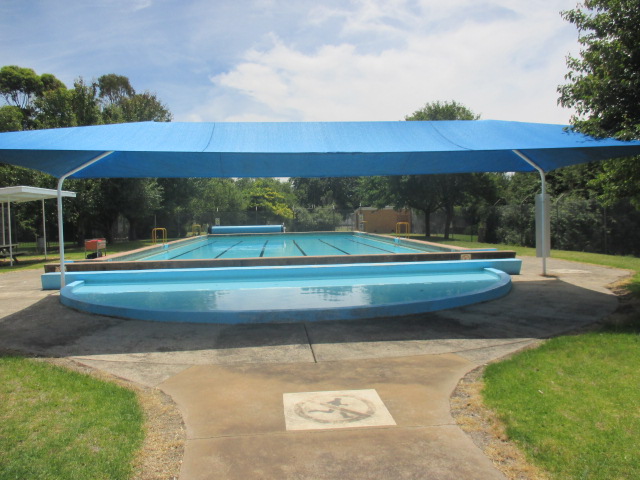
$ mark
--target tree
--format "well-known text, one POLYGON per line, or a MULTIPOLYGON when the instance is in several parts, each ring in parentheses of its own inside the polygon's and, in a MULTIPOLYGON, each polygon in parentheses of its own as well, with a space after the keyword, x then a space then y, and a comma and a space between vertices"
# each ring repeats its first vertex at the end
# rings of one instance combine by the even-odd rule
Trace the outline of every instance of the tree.
POLYGON ((478 120, 480 115, 474 113, 465 106, 455 101, 446 101, 444 102, 436 101, 427 104, 422 108, 405 117, 405 121, 429 121, 452 120, 478 120))
POLYGON ((76 120, 76 125, 81 126, 97 125, 103 123, 98 96, 97 84, 94 82, 87 84, 81 77, 74 82, 74 86, 72 98, 72 106, 76 120))
POLYGON ((440 208, 441 204, 437 183, 436 175, 405 175, 403 176, 375 177, 363 177, 359 187, 363 201, 377 208, 383 208, 390 205, 397 209, 409 207, 422 212, 424 216, 426 237, 431 235, 430 224, 431 214, 440 208))
POLYGON ((290 180, 300 204, 306 207, 335 206, 339 210, 352 210, 358 207, 359 203, 359 198, 357 193, 358 177, 327 177, 325 178, 294 178, 290 180))
POLYGON ((158 100, 155 94, 149 92, 145 92, 141 94, 136 94, 130 97, 125 98, 118 104, 122 113, 122 122, 129 122, 152 121, 161 122, 170 122, 172 119, 172 114, 164 104, 158 100))
POLYGON ((236 183, 244 193, 248 201, 247 205, 248 211, 254 211, 257 219, 259 213, 265 221, 276 222, 280 223, 292 219, 294 215, 292 207, 295 202, 295 196, 289 183, 281 182, 276 179, 270 178, 248 179, 239 179, 236 183))
POLYGON ((18 131, 22 130, 24 117, 22 112, 18 107, 9 105, 4 106, 0 107, 0 132, 18 131))
MULTIPOLYGON (((454 207, 464 199, 465 193, 471 186, 475 177, 471 174, 443 174, 445 175, 411 176, 399 181, 392 181, 390 185, 395 191, 402 203, 409 207, 421 210, 425 216, 426 234, 430 235, 429 221, 431 213, 438 208, 443 208, 445 213, 444 237, 449 238, 451 224, 453 219, 454 207)), ((478 120, 480 116, 456 101, 444 102, 436 101, 425 105, 422 109, 415 111, 412 115, 404 117, 406 121, 478 120)))
POLYGON ((191 213, 193 222, 200 224, 214 224, 216 218, 221 219, 221 224, 228 225, 241 222, 243 219, 236 218, 239 216, 244 216, 244 211, 247 207, 247 200, 235 183, 233 179, 225 178, 203 178, 191 180, 191 186, 192 196, 189 205, 189 212, 191 213))
MULTIPOLYGON (((39 75, 32 69, 15 66, 5 66, 0 69, 0 95, 7 105, 0 106, 0 131, 92 125, 130 121, 171 121, 171 113, 154 94, 147 92, 136 94, 127 77, 114 74, 103 75, 96 81, 87 82, 80 77, 75 81, 72 89, 67 89, 63 83, 50 73, 39 75)), ((183 183, 188 180, 175 182, 176 188, 164 188, 174 185, 169 182, 160 182, 156 179, 95 179, 91 180, 70 180, 67 187, 78 192, 78 198, 67 211, 68 231, 76 231, 78 241, 82 241, 85 234, 101 234, 110 239, 112 226, 120 214, 129 221, 129 236, 133 239, 152 225, 153 215, 164 199, 162 194, 171 195, 185 190, 183 183)), ((0 164, 0 186, 21 184, 48 187, 56 186, 52 177, 30 170, 0 164)), ((186 198, 184 202, 171 198, 169 202, 173 213, 187 205, 190 198, 186 198)))
POLYGON ((0 119, 0 125, 4 131, 12 131, 37 128, 33 123, 38 110, 36 101, 46 93, 67 87, 53 75, 45 73, 39 76, 33 69, 11 65, 0 68, 0 94, 8 106, 17 108, 21 113, 20 124, 18 129, 16 110, 4 111, 4 118, 0 119))
POLYGON ((135 91, 131 85, 128 77, 115 74, 106 74, 99 77, 97 82, 99 90, 99 96, 107 105, 120 103, 126 98, 132 97, 135 93, 135 91))
MULTIPOLYGON (((579 32, 579 42, 583 47, 579 57, 567 57, 567 65, 570 70, 565 77, 568 83, 558 87, 559 102, 562 106, 575 109, 576 114, 572 116, 571 123, 576 130, 597 137, 612 136, 624 140, 640 138, 640 29, 640 3, 636 0, 586 0, 574 9, 562 12, 563 18, 576 26, 579 32)), ((603 190, 603 198, 610 203, 622 197, 629 197, 640 210, 640 164, 636 158, 607 161, 603 166, 603 171, 592 183, 603 190)))
POLYGON ((0 94, 5 100, 7 104, 15 106, 23 110, 29 109, 37 95, 41 94, 43 87, 43 82, 33 69, 11 65, 0 68, 0 94))
POLYGON ((56 128, 76 126, 76 116, 74 110, 74 91, 66 89, 64 86, 52 90, 46 91, 33 102, 37 109, 37 113, 35 117, 35 122, 38 128, 56 128))

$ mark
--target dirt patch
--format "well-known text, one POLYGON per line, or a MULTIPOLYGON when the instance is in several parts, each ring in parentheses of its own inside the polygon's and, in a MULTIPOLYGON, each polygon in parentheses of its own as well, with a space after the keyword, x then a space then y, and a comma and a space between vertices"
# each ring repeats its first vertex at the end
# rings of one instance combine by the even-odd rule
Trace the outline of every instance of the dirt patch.
POLYGON ((145 415, 145 439, 141 449, 135 461, 135 469, 132 480, 177 480, 182 462, 186 435, 183 420, 176 406, 170 397, 157 389, 144 387, 87 366, 79 362, 68 359, 56 358, 46 358, 41 360, 90 375, 104 381, 112 382, 134 391, 137 396, 145 415))

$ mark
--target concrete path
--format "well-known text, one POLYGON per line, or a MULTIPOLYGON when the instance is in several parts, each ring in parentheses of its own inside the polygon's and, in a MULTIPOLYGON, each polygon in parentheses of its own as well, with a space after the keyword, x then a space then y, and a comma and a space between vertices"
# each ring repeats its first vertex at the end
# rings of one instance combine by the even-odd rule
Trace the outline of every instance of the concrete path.
POLYGON ((39 270, 0 274, 0 349, 66 357, 147 386, 157 387, 175 398, 187 425, 187 443, 180 479, 383 479, 450 478, 497 479, 504 478, 456 425, 449 412, 449 396, 460 378, 473 368, 545 338, 595 322, 614 310, 618 301, 604 286, 629 274, 625 271, 550 259, 548 267, 551 277, 539 277, 539 260, 524 257, 523 274, 514 278, 514 289, 507 297, 493 302, 412 317, 363 321, 231 326, 159 323, 116 319, 74 312, 58 304, 58 294, 39 290, 39 270), (315 397, 286 406, 288 395, 303 392, 332 392, 315 397), (312 430, 293 430, 292 417, 305 417, 312 430), (374 418, 386 410, 394 423, 377 425, 374 418), (371 390, 381 403, 367 399, 371 390))

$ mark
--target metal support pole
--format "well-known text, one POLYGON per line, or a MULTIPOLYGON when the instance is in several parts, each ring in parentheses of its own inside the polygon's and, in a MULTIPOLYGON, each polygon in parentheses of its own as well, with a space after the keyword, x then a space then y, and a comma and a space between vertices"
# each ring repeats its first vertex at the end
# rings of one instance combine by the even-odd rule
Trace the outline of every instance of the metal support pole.
POLYGON ((7 203, 8 215, 8 226, 9 244, 10 266, 13 266, 13 259, 12 238, 11 217, 10 199, 7 203))
POLYGON ((41 200, 42 204, 43 225, 43 240, 44 254, 45 260, 47 259, 46 230, 46 225, 45 208, 44 199, 41 200))
POLYGON ((64 288, 66 286, 65 275, 64 252, 64 237, 63 220, 62 197, 62 187, 65 180, 70 176, 82 170, 113 153, 113 151, 109 151, 103 153, 89 161, 58 178, 57 193, 57 202, 58 224, 59 241, 60 261, 60 289, 64 288))
POLYGON ((4 203, 1 204, 2 214, 2 244, 5 245, 6 245, 5 229, 5 210, 4 203))
POLYGON ((540 229, 543 244, 541 249, 542 253, 542 275, 546 277, 547 273, 546 262, 547 258, 546 243, 546 237, 551 232, 547 232, 545 223, 546 213, 545 209, 546 181, 545 173, 543 169, 521 152, 518 150, 513 150, 513 152, 539 172, 541 180, 541 193, 543 201, 541 203, 541 215, 542 219, 540 229))

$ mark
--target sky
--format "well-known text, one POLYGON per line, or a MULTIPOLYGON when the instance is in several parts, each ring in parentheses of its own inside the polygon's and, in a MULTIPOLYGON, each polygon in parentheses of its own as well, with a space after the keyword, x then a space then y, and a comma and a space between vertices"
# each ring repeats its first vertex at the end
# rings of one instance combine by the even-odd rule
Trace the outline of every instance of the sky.
POLYGON ((561 18, 560 12, 576 7, 575 0, 91 0, 0 0, 0 64, 33 68, 38 74, 52 73, 70 88, 79 76, 89 81, 109 72, 127 76, 137 92, 153 91, 172 113, 176 121, 399 121, 430 102, 456 100, 486 119, 568 124, 572 112, 557 105, 557 86, 564 83, 567 55, 579 55, 576 28, 561 18))

